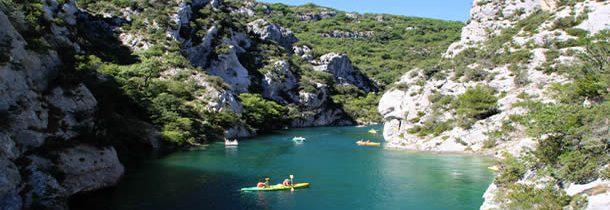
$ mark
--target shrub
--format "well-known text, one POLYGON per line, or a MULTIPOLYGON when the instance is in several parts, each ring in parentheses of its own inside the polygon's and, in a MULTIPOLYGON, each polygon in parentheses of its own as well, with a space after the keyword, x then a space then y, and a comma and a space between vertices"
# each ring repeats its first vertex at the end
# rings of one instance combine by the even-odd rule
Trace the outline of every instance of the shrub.
POLYGON ((239 95, 240 102, 241 101, 244 108, 244 118, 246 122, 252 129, 257 130, 268 130, 280 127, 284 124, 281 123, 286 119, 284 117, 287 113, 287 109, 280 105, 275 102, 264 99, 258 94, 243 93, 239 95))
POLYGON ((497 106, 497 97, 493 95, 495 94, 495 90, 491 87, 479 85, 473 88, 469 88, 463 95, 458 96, 456 103, 457 103, 456 107, 457 114, 463 117, 474 119, 481 120, 498 113, 497 106))
POLYGON ((483 140, 483 144, 482 147, 487 149, 492 148, 496 146, 497 140, 494 138, 489 138, 484 141, 483 140))
POLYGON ((503 207, 509 209, 534 209, 538 210, 557 209, 564 209, 562 208, 570 203, 570 197, 565 194, 562 190, 557 190, 552 186, 547 186, 543 188, 538 188, 531 185, 521 184, 514 184, 509 187, 510 191, 506 195, 510 202, 503 207))
POLYGON ((590 182, 594 180, 598 177, 598 173, 596 171, 597 165, 597 161, 595 157, 592 157, 588 154, 581 151, 576 151, 572 152, 568 152, 563 154, 559 157, 560 161, 559 176, 564 179, 568 181, 573 182, 577 184, 585 184, 590 182))
POLYGON ((503 158, 500 164, 500 168, 498 176, 495 178, 494 183, 500 186, 505 186, 511 183, 513 183, 521 179, 526 170, 525 166, 516 158, 508 153, 506 152, 502 154, 503 158))

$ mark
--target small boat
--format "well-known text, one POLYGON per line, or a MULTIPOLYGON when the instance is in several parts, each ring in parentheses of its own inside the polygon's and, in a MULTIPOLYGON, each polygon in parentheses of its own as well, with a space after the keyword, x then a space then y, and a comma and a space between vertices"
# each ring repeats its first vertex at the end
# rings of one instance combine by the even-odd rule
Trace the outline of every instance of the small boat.
POLYGON ((358 125, 355 127, 360 128, 366 127, 366 125, 358 125))
POLYGON ((364 146, 379 146, 382 144, 379 142, 374 142, 368 141, 360 140, 356 142, 357 145, 364 146))
POLYGON ((297 142, 301 143, 305 141, 307 139, 303 137, 295 137, 291 140, 295 141, 293 142, 297 142))
POLYGON ((239 143, 238 142, 236 139, 232 141, 227 139, 225 139, 225 146, 238 146, 239 143))
POLYGON ((310 184, 308 183, 299 183, 292 186, 285 186, 281 184, 273 185, 265 188, 251 187, 245 188, 241 188, 241 191, 272 191, 289 190, 294 189, 305 188, 309 187, 310 184))
POLYGON ((377 132, 378 131, 374 129, 370 129, 368 132, 372 134, 376 134, 377 132))

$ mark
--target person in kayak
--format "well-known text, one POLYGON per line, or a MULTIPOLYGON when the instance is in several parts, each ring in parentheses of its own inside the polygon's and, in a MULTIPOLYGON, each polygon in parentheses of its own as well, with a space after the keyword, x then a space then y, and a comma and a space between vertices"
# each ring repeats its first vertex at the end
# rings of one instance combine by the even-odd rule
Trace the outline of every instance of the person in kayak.
POLYGON ((292 186, 292 184, 290 180, 291 179, 285 179, 282 184, 284 186, 292 186))
POLYGON ((262 180, 259 180, 256 186, 258 187, 256 188, 263 188, 267 187, 266 183, 261 179, 262 180))

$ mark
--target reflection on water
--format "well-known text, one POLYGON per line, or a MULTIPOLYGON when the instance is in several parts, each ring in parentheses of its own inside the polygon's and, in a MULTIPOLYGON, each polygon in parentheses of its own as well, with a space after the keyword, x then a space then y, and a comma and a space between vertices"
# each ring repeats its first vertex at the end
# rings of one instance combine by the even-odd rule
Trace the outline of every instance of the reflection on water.
POLYGON ((492 178, 491 172, 485 168, 490 164, 486 159, 470 156, 425 154, 388 150, 377 147, 362 147, 355 144, 358 139, 366 138, 375 141, 382 141, 381 136, 367 133, 370 128, 343 127, 339 128, 317 128, 282 131, 276 134, 241 141, 238 147, 226 147, 221 143, 213 144, 202 150, 180 152, 158 159, 148 161, 136 167, 129 167, 125 177, 118 187, 84 198, 88 202, 73 202, 73 209, 144 209, 148 210, 163 209, 177 210, 186 209, 401 209, 477 209, 483 201, 481 197, 492 178), (255 186, 257 181, 266 177, 271 177, 271 184, 279 183, 291 174, 295 175, 295 183, 306 182, 312 183, 310 188, 292 191, 259 192, 240 192, 239 188, 255 186), (303 136, 308 140, 301 144, 294 144, 292 136, 303 136))

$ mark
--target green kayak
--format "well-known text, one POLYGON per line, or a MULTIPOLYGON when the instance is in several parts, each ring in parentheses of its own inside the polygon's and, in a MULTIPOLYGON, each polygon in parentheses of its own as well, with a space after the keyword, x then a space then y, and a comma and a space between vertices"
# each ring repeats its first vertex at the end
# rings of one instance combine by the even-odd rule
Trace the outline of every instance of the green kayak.
POLYGON ((287 190, 291 190, 291 188, 297 189, 300 188, 305 188, 309 187, 310 184, 308 183, 297 183, 299 184, 295 184, 293 187, 289 186, 284 186, 280 184, 276 185, 273 185, 269 187, 265 188, 252 187, 246 188, 242 188, 241 191, 272 191, 287 190))

